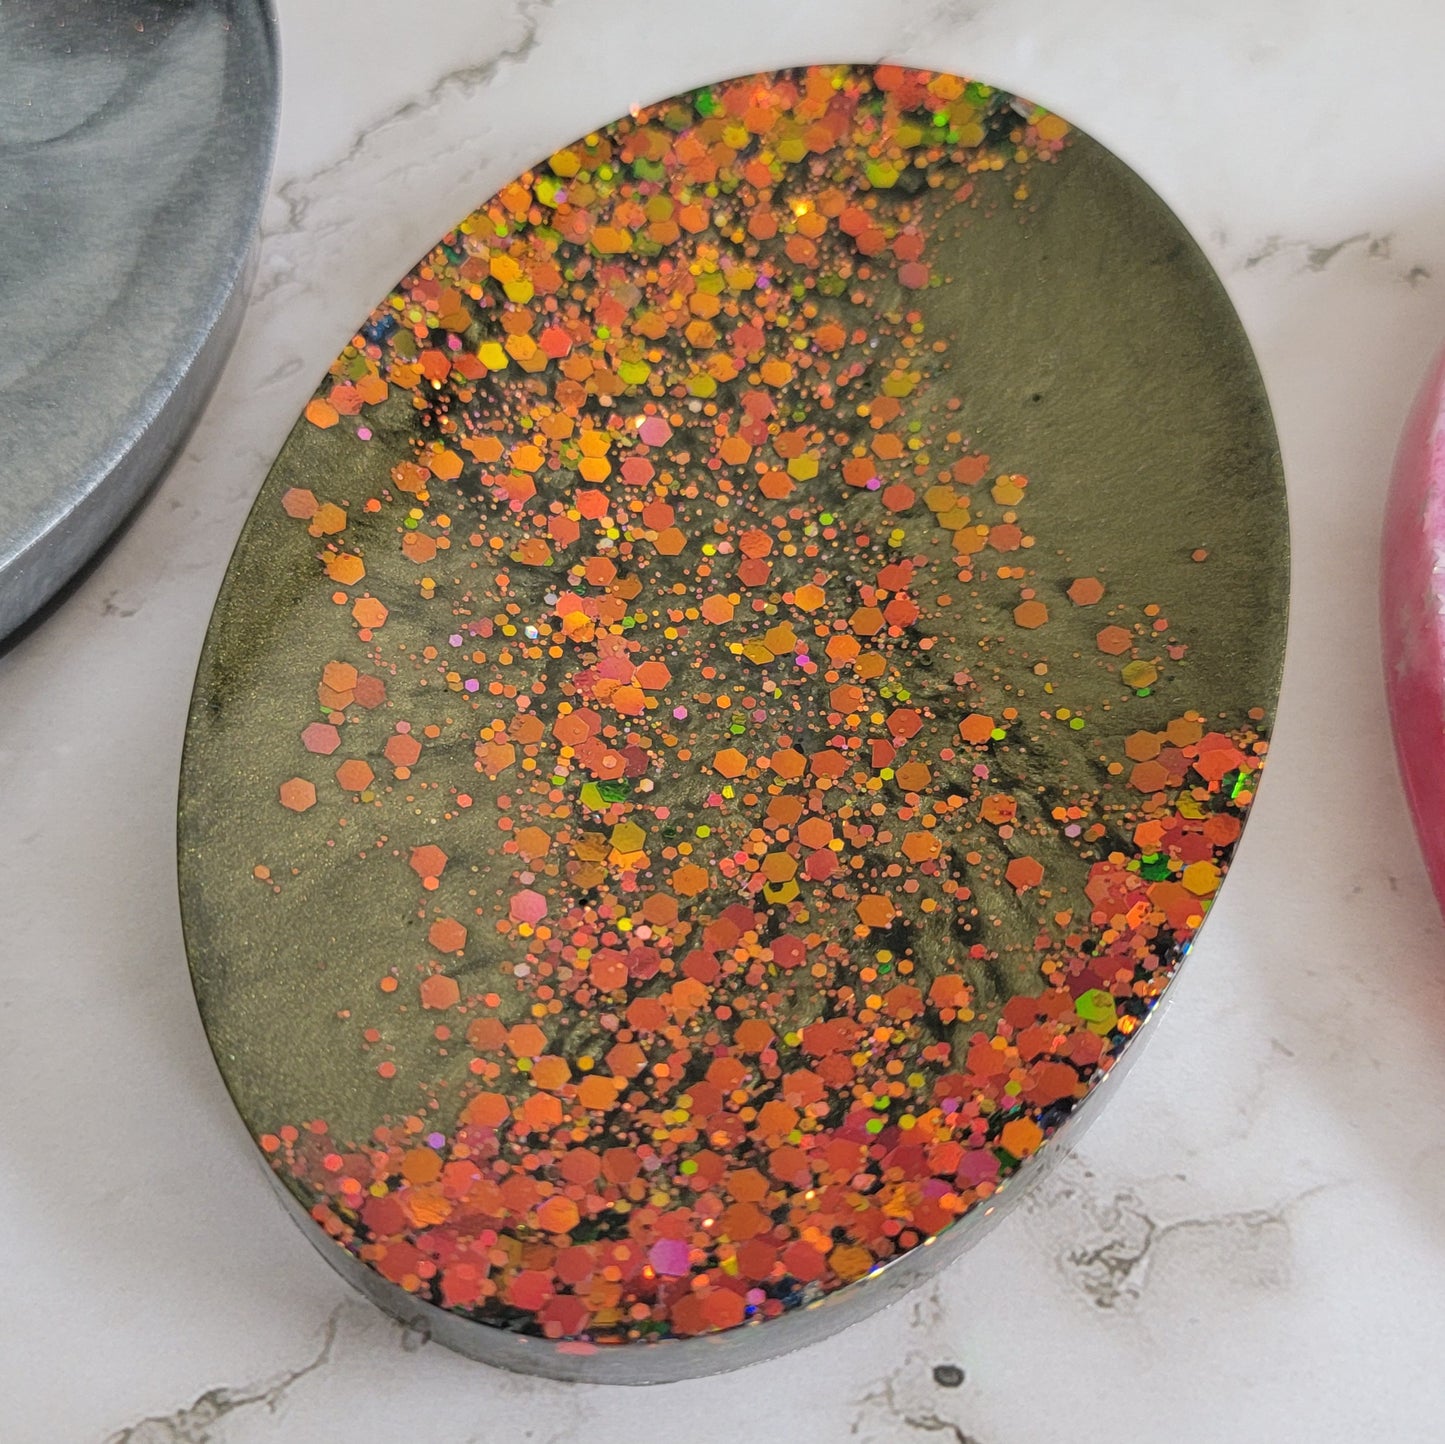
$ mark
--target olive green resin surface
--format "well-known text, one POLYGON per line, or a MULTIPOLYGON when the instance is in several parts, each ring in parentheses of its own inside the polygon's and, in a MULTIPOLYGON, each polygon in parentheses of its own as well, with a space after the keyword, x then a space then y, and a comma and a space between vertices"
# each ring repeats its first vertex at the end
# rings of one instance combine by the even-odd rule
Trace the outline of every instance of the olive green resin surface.
POLYGON ((955 1246, 1110 1069, 1144 1022, 1216 898, 1264 765, 1284 638, 1288 532, 1276 444, 1252 356, 1222 289, 1176 220, 1120 162, 1047 111, 976 82, 887 66, 819 68, 750 77, 651 106, 546 158, 468 216, 364 320, 297 423, 259 497, 223 587, 199 674, 184 765, 179 842, 187 940, 203 1019, 235 1103, 317 1240, 377 1298, 476 1355, 574 1377, 671 1377, 743 1358, 708 1343, 747 1335, 754 1355, 808 1336, 789 1326, 812 1310, 842 1321, 955 1246))

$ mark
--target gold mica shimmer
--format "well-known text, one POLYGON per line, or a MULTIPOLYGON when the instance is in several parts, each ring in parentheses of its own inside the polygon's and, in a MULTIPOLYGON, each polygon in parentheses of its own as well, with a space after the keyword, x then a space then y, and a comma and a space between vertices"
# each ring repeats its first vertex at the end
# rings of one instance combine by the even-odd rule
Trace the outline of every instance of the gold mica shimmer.
POLYGON ((1277 451, 1255 364, 1221 288, 1177 222, 1117 160, 1048 112, 972 81, 884 66, 754 76, 652 106, 555 154, 472 213, 385 298, 332 367, 275 463, 231 563, 200 669, 183 767, 181 891, 197 996, 228 1086, 281 1181, 339 1247, 407 1297, 567 1349, 723 1332, 820 1300, 954 1228, 1041 1147, 1105 1074, 1154 1005, 1216 896, 1263 766, 1283 646, 1288 541, 1277 451))

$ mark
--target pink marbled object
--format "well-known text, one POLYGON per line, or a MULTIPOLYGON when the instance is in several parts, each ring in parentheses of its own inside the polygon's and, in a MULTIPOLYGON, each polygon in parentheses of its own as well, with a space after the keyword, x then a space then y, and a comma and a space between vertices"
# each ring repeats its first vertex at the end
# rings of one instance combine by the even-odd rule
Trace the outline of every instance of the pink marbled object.
POLYGON ((1382 542, 1381 618, 1388 700, 1399 767, 1418 836, 1437 898, 1445 909, 1445 353, 1441 354, 1416 400, 1399 444, 1387 506, 1382 542))

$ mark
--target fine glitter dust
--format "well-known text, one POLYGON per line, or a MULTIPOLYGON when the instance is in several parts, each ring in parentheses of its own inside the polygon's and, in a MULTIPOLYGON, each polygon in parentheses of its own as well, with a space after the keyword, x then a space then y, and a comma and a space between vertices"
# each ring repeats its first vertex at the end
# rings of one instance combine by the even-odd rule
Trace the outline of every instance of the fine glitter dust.
POLYGON ((262 490, 229 569, 199 672, 183 769, 179 844, 185 929, 203 1021, 235 1102, 312 1240, 380 1304, 470 1355, 561 1377, 638 1382, 712 1371, 817 1338, 934 1272, 994 1212, 1000 1192, 1099 1085, 1148 1017, 1215 900, 1260 778, 1282 661, 1288 562, 1284 491, 1269 411, 1247 342, 1219 283, 1176 219, 1122 163, 1050 112, 974 80, 895 67, 830 66, 751 76, 647 107, 556 152, 463 219, 366 318, 304 410, 262 490))

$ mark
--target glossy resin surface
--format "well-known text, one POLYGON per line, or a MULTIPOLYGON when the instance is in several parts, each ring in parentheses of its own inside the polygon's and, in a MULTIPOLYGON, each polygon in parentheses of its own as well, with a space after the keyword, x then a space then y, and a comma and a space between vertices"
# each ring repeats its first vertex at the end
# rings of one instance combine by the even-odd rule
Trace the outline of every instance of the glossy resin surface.
POLYGON ((958 1247, 1108 1071, 1151 1012, 1219 890, 1264 763, 1286 627, 1287 524, 1275 437, 1250 351, 1220 285, 1178 222, 1122 163, 1047 111, 975 81, 897 68, 823 67, 740 79, 649 107, 550 156, 468 216, 368 316, 299 419, 241 537, 200 669, 184 767, 180 859, 188 941, 204 1023, 239 1109, 316 1239, 378 1300, 464 1351, 542 1373, 636 1382, 725 1367, 828 1331, 958 1247))

